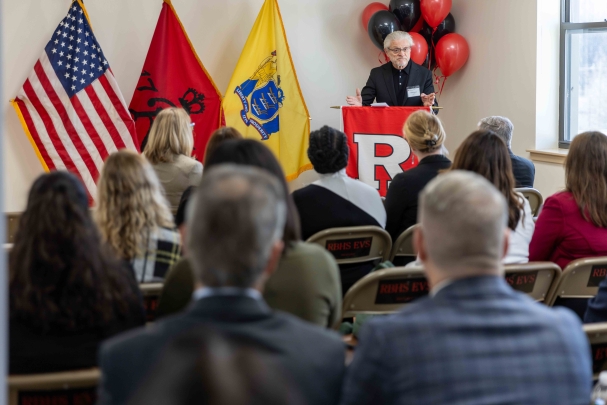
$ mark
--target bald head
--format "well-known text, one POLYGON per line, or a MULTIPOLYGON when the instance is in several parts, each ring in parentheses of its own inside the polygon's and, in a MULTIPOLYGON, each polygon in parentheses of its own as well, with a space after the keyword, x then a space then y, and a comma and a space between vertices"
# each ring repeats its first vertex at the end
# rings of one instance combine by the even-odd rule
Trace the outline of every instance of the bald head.
POLYGON ((451 278, 476 275, 499 273, 500 263, 505 249, 504 240, 507 233, 507 207, 505 199, 499 191, 484 178, 474 173, 465 171, 453 171, 439 176, 428 184, 420 196, 419 222, 421 226, 420 234, 423 253, 422 260, 451 278))

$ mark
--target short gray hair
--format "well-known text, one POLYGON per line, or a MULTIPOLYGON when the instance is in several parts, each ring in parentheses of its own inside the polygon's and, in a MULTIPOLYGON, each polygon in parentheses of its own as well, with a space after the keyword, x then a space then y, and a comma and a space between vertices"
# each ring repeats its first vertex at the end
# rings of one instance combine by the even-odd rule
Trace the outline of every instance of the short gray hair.
POLYGON ((504 235, 508 222, 508 210, 504 196, 485 178, 473 172, 455 170, 439 176, 429 183, 420 195, 419 221, 426 245, 427 254, 440 270, 454 274, 461 272, 482 274, 499 266, 503 252, 504 235))
POLYGON ((510 149, 511 145, 512 136, 514 127, 512 123, 508 118, 500 116, 491 116, 482 119, 478 124, 478 128, 482 130, 488 130, 492 131, 498 135, 506 144, 510 149))
POLYGON ((387 35, 387 36, 384 41, 384 49, 388 49, 393 41, 396 40, 401 40, 405 39, 408 40, 411 47, 414 43, 414 41, 412 37, 409 33, 402 31, 395 31, 387 35))
POLYGON ((281 239, 286 218, 286 198, 283 188, 277 178, 268 172, 254 167, 228 164, 214 167, 205 173, 191 203, 188 221, 187 246, 193 268, 198 279, 204 286, 215 287, 230 286, 244 288, 252 287, 263 272, 268 262, 273 244, 281 239))

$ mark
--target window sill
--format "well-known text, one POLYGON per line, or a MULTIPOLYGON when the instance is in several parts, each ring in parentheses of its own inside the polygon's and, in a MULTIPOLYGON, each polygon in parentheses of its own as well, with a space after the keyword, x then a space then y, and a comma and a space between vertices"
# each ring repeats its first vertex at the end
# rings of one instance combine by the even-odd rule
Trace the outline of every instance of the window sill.
POLYGON ((564 164, 566 158, 568 153, 568 149, 545 149, 539 150, 531 149, 526 151, 530 153, 530 158, 532 161, 539 162, 559 164, 564 164))

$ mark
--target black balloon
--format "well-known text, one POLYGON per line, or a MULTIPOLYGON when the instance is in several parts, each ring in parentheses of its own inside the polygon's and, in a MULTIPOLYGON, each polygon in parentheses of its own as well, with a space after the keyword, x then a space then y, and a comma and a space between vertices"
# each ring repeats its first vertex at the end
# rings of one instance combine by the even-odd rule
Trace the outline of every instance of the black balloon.
POLYGON ((440 23, 433 35, 433 30, 424 20, 423 28, 419 32, 427 41, 429 50, 432 50, 428 53, 432 56, 426 65, 426 66, 432 69, 436 66, 436 61, 434 55, 434 49, 431 42, 434 42, 434 48, 441 38, 447 34, 455 32, 455 26, 456 28, 455 20, 452 14, 450 12, 447 17, 440 23))
POLYGON ((397 17, 401 24, 403 30, 408 32, 415 26, 421 16, 420 0, 391 0, 389 6, 389 10, 397 17))
POLYGON ((453 16, 450 12, 447 17, 440 23, 433 35, 433 29, 424 21, 423 27, 419 32, 426 40, 430 46, 433 39, 435 46, 442 37, 450 33, 456 32, 455 31, 456 24, 453 16))
POLYGON ((383 43, 386 36, 393 32, 402 30, 400 23, 394 14, 387 10, 381 10, 372 15, 368 25, 368 33, 371 40, 379 49, 384 50, 383 43))

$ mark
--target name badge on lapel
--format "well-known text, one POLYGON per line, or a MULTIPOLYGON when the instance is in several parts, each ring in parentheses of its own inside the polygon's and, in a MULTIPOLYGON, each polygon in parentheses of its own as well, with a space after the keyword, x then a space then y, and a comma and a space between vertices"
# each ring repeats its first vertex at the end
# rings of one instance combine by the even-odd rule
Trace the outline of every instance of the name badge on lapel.
POLYGON ((419 97, 421 96, 420 87, 418 86, 413 86, 411 87, 407 87, 407 96, 408 98, 415 97, 419 97))

